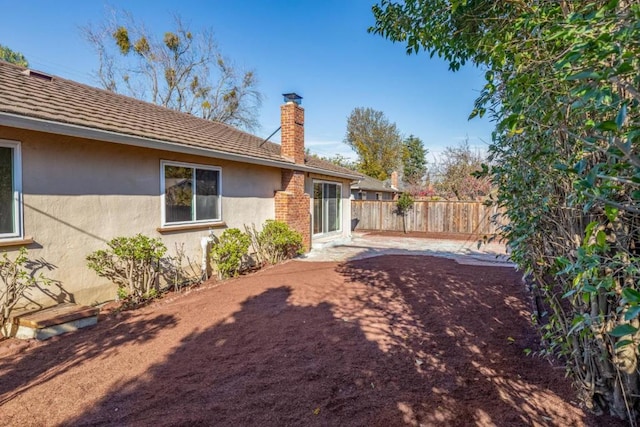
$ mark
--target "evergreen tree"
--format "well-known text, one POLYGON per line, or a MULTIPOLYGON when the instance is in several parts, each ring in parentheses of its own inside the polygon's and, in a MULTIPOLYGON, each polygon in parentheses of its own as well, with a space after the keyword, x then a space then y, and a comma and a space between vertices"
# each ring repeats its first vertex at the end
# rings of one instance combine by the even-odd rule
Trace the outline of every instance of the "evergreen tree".
POLYGON ((403 180, 407 183, 414 186, 420 184, 427 171, 426 164, 426 157, 428 150, 424 148, 423 142, 420 138, 410 135, 403 143, 404 147, 403 156, 403 180))

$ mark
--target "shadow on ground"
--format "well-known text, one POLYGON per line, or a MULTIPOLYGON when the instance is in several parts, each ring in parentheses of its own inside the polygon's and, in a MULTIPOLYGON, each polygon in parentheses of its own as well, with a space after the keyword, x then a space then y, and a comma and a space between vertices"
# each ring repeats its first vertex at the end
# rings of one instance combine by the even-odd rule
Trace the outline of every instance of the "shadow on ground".
MULTIPOLYGON (((463 266, 449 259, 408 255, 377 257, 343 263, 290 262, 187 297, 163 308, 169 314, 150 316, 147 324, 129 325, 111 341, 99 343, 99 325, 90 337, 97 341, 81 345, 81 333, 25 357, 42 359, 44 366, 34 373, 3 363, 0 397, 24 392, 35 381, 47 381, 51 375, 68 375, 75 365, 109 357, 109 367, 117 366, 118 350, 134 339, 147 339, 178 320, 174 333, 182 328, 187 332, 140 376, 129 375, 100 392, 83 411, 70 411, 60 425, 205 425, 316 426, 597 425, 596 421, 570 402, 573 393, 562 371, 543 360, 523 357, 523 349, 537 345, 517 272, 510 268, 463 266), (202 328, 183 324, 207 315, 216 319, 202 328), (222 309, 219 301, 238 301, 237 307, 227 312, 222 309), (54 354, 58 361, 47 361, 54 354)), ((81 377, 68 387, 85 387, 91 393, 91 381, 81 377)), ((143 359, 148 343, 142 342, 134 348, 143 359)))
POLYGON ((381 389, 386 388, 400 389, 397 380, 378 374, 402 363, 392 354, 383 354, 374 343, 367 341, 356 324, 335 319, 330 303, 321 303, 312 307, 298 307, 288 303, 293 289, 283 286, 268 290, 243 302, 241 310, 214 327, 185 337, 180 346, 168 358, 166 362, 152 367, 146 379, 135 379, 117 385, 97 407, 69 422, 74 425, 129 424, 152 424, 262 425, 348 425, 353 417, 370 425, 377 423, 374 415, 379 411, 381 389))
POLYGON ((573 425, 594 420, 583 420, 579 410, 569 403, 573 392, 567 381, 562 381, 562 371, 543 360, 524 356, 525 349, 536 349, 538 344, 529 319, 530 311, 518 273, 512 269, 461 265, 452 260, 428 257, 390 255, 382 269, 379 263, 380 258, 369 258, 346 263, 338 270, 353 282, 364 283, 372 290, 351 302, 358 312, 375 313, 360 320, 362 327, 398 353, 411 354, 426 390, 412 395, 399 405, 410 425, 573 425))
POLYGON ((453 261, 421 257, 389 256, 384 264, 379 257, 342 265, 339 271, 358 291, 320 298, 292 296, 295 290, 287 285, 271 289, 247 300, 233 317, 207 330, 187 336, 165 362, 150 369, 148 378, 118 384, 97 407, 72 421, 72 425, 174 423, 225 425, 458 425, 479 424, 516 425, 546 424, 567 425, 582 422, 580 411, 574 411, 560 396, 571 392, 567 385, 554 383, 558 373, 542 360, 523 360, 523 348, 533 345, 526 307, 516 293, 517 274, 511 270, 465 271, 453 261))
POLYGON ((31 388, 47 382, 59 376, 63 376, 85 362, 116 357, 123 346, 134 343, 141 344, 152 339, 162 330, 175 326, 176 322, 174 316, 162 315, 136 320, 134 313, 127 313, 100 323, 99 327, 94 327, 82 332, 53 338, 45 342, 37 343, 36 347, 24 353, 0 356, 0 407, 18 395, 29 391, 31 388))

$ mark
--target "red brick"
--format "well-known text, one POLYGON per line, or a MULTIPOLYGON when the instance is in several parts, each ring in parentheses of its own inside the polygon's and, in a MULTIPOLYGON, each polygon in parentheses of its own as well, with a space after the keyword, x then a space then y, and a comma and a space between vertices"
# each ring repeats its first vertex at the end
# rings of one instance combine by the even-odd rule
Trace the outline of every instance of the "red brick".
MULTIPOLYGON (((303 236, 304 249, 309 251, 311 244, 311 225, 310 196, 304 192, 305 186, 305 172, 281 169, 281 180, 282 190, 275 193, 275 209, 276 219, 284 222, 303 236)), ((299 105, 293 102, 288 102, 281 106, 281 153, 298 164, 304 164, 305 151, 304 146, 304 109, 299 105)))
POLYGON ((288 102, 281 106, 281 154, 291 159, 298 164, 304 164, 304 159, 305 155, 304 148, 304 109, 299 105, 293 102, 288 102))

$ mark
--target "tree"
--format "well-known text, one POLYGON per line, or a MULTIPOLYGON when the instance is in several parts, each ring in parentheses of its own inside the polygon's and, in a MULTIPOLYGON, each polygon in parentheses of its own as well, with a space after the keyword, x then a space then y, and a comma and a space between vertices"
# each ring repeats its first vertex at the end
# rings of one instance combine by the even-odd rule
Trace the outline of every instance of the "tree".
POLYGON ((485 177, 477 177, 473 174, 482 171, 482 166, 485 160, 479 151, 473 152, 469 146, 468 139, 456 147, 447 147, 443 153, 437 166, 438 172, 438 179, 436 186, 439 194, 445 197, 454 197, 458 200, 475 200, 480 197, 487 196, 491 190, 491 183, 489 178, 485 177))
POLYGON ((380 180, 385 180, 400 163, 402 151, 402 140, 395 123, 390 123, 383 112, 368 108, 355 108, 348 117, 345 141, 358 155, 358 171, 380 180))
POLYGON ((405 235, 407 233, 406 220, 407 212, 413 208, 414 201, 409 193, 403 192, 399 197, 396 202, 396 213, 402 216, 403 224, 403 231, 405 235))
POLYGON ((426 157, 428 150, 424 148, 422 140, 412 135, 411 135, 403 141, 403 155, 402 159, 403 165, 403 180, 408 184, 412 186, 416 186, 420 184, 427 171, 426 164, 426 157))
POLYGON ((23 67, 28 67, 29 65, 27 60, 22 53, 14 51, 8 47, 0 44, 0 60, 6 61, 23 67))
POLYGON ((179 17, 175 16, 175 29, 158 36, 147 31, 144 25, 138 25, 130 14, 113 12, 110 19, 98 26, 89 25, 82 28, 83 35, 98 53, 99 66, 96 76, 104 89, 125 94, 172 109, 196 115, 209 120, 218 121, 251 130, 258 126, 257 112, 263 97, 257 89, 257 79, 254 71, 239 72, 220 52, 209 29, 196 34, 192 33, 179 17))
POLYGON ((607 411, 634 424, 640 405, 638 373, 640 329, 640 178, 640 42, 640 9, 637 0, 556 1, 420 0, 393 1, 383 0, 372 8, 377 23, 369 30, 405 44, 409 53, 425 50, 445 58, 453 71, 470 61, 486 69, 486 83, 470 115, 490 114, 497 125, 489 152, 493 167, 484 169, 498 188, 493 203, 505 210, 509 221, 502 226, 502 234, 512 248, 511 257, 530 277, 534 291, 544 299, 544 309, 534 313, 547 347, 541 352, 564 361, 584 403, 597 412, 607 411))

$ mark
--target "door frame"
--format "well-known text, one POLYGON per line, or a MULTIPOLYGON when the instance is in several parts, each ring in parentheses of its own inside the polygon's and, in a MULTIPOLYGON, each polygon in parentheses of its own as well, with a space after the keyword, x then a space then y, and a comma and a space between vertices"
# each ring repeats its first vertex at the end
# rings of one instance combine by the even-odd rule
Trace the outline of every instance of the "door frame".
POLYGON ((311 223, 312 227, 312 236, 316 237, 321 236, 342 233, 343 227, 343 205, 342 201, 344 188, 341 182, 316 179, 312 179, 312 195, 313 193, 312 202, 313 203, 312 210, 312 219, 311 223), (340 195, 337 199, 338 207, 338 211, 336 217, 339 222, 339 226, 336 230, 330 231, 324 231, 328 225, 328 204, 324 202, 329 199, 324 198, 324 184, 336 185, 335 186, 340 189, 340 195), (323 189, 322 206, 321 208, 323 217, 322 222, 322 231, 318 233, 315 233, 315 219, 316 221, 315 208, 316 195, 315 188, 315 184, 323 184, 323 189))

